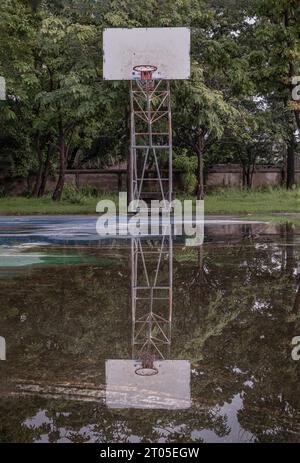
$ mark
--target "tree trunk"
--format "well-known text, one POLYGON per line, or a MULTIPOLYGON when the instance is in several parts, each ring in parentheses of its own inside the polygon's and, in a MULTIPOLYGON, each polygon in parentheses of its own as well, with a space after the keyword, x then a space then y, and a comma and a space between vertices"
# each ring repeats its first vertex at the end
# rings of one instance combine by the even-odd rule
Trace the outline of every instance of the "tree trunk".
POLYGON ((290 137, 287 149, 287 156, 286 177, 286 183, 287 189, 291 189, 295 183, 295 152, 294 133, 292 129, 291 132, 290 137))
MULTIPOLYGON (((294 125, 292 120, 291 122, 289 116, 288 119, 290 133, 287 151, 287 174, 286 183, 287 189, 291 189, 295 182, 295 150, 294 129, 294 125)), ((291 94, 293 89, 292 79, 294 76, 294 59, 290 53, 288 73, 289 80, 289 84, 288 88, 289 92, 285 99, 285 105, 287 109, 289 104, 291 94)), ((284 11, 284 24, 287 32, 290 25, 290 17, 291 11, 288 6, 284 11)), ((291 49, 291 44, 288 39, 287 44, 287 49, 291 49)), ((297 123, 297 113, 293 112, 295 117, 297 123)))
POLYGON ((68 168, 72 169, 76 169, 77 168, 77 164, 78 152, 81 150, 77 147, 75 147, 71 152, 69 156, 68 157, 68 168))
POLYGON ((252 189, 253 179, 254 169, 251 168, 251 171, 249 173, 249 177, 248 188, 251 189, 252 189))
POLYGON ((244 165, 242 165, 242 185, 243 189, 245 188, 246 184, 246 170, 244 165))
POLYGON ((198 138, 197 151, 198 156, 197 175, 197 199, 199 200, 203 200, 204 198, 204 178, 203 169, 204 167, 203 156, 204 138, 202 133, 201 133, 198 138))
POLYGON ((245 171, 246 179, 246 186, 248 190, 250 187, 250 169, 248 165, 245 171))
POLYGON ((61 124, 60 125, 59 145, 60 159, 59 175, 58 180, 55 189, 53 193, 52 198, 54 201, 60 201, 62 196, 65 179, 65 173, 67 161, 66 156, 65 135, 63 130, 61 124))
POLYGON ((49 143, 48 146, 47 154, 43 169, 40 187, 38 193, 38 197, 40 197, 44 195, 45 194, 46 186, 48 178, 50 166, 50 164, 54 150, 54 145, 51 143, 49 143))
POLYGON ((255 158, 253 160, 251 168, 251 171, 249 175, 249 185, 248 185, 251 190, 253 183, 253 178, 255 169, 256 161, 256 155, 255 158))
POLYGON ((43 168, 42 151, 40 144, 40 138, 41 137, 37 136, 36 143, 36 149, 39 165, 34 186, 33 191, 32 193, 34 197, 37 197, 38 196, 38 192, 41 184, 42 172, 43 168))
MULTIPOLYGON (((300 110, 296 109, 295 111, 294 109, 294 113, 297 126, 297 127, 300 132, 300 110)), ((299 105, 299 102, 298 103, 299 105)))
POLYGON ((251 186, 251 182, 250 167, 248 166, 243 165, 243 188, 250 188, 251 186))
POLYGON ((37 174, 36 173, 36 178, 32 194, 34 198, 35 197, 38 197, 38 195, 41 183, 42 178, 42 174, 43 168, 42 163, 40 163, 37 174))

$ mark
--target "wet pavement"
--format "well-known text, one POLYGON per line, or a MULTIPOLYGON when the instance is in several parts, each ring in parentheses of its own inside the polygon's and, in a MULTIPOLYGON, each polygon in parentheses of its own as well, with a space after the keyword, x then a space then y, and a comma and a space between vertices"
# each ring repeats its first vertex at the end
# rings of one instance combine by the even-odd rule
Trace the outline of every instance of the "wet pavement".
POLYGON ((1 217, 0 222, 0 337, 5 340, 6 360, 0 361, 0 442, 286 442, 300 442, 300 363, 292 358, 293 338, 300 335, 300 229, 290 221, 285 224, 271 224, 258 221, 245 222, 237 218, 211 217, 205 222, 203 246, 188 247, 183 237, 99 237, 95 231, 97 216, 34 216, 30 217, 1 217), (154 376, 138 376, 135 371, 144 365, 154 376))

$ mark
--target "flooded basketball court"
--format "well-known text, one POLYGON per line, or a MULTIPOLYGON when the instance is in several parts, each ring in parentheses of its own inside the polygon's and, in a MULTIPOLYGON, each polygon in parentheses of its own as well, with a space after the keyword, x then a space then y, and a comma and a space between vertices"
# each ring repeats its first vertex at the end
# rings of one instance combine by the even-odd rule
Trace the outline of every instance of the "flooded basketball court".
POLYGON ((95 231, 96 217, 73 216, 37 217, 1 217, 0 222, 0 337, 5 340, 5 360, 0 361, 0 442, 299 442, 300 435, 300 363, 292 358, 292 339, 300 334, 300 227, 290 221, 285 224, 258 222, 244 222, 238 218, 212 217, 204 223, 204 245, 196 247, 186 246, 184 237, 155 237, 138 239, 126 237, 99 237, 95 231), (137 374, 142 367, 152 375, 137 374))

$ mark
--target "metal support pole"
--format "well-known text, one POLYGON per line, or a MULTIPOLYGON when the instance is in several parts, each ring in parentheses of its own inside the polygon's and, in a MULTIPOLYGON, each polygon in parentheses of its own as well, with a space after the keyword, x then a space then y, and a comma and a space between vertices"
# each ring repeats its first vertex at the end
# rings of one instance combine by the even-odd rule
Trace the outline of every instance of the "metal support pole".
POLYGON ((172 126, 171 105, 170 90, 170 86, 169 82, 167 82, 168 94, 168 124, 169 144, 169 202, 170 204, 173 198, 173 166, 172 168, 173 161, 173 157, 172 150, 173 152, 172 126))

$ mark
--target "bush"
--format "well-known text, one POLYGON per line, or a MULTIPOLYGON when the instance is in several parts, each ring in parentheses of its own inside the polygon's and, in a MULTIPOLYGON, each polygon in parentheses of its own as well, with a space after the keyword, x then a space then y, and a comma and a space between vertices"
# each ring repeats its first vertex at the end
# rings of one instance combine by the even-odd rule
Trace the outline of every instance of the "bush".
POLYGON ((3 198, 7 196, 7 193, 4 186, 0 186, 0 198, 3 198))
POLYGON ((97 188, 93 187, 89 185, 87 185, 80 189, 81 194, 85 197, 92 198, 93 198, 98 196, 98 192, 97 188))
POLYGON ((99 194, 96 188, 89 185, 87 185, 80 189, 76 188, 73 184, 66 184, 64 187, 63 192, 62 199, 72 204, 85 204, 88 200, 99 197, 99 194))
POLYGON ((85 195, 78 189, 73 185, 71 184, 66 184, 64 187, 62 197, 63 200, 67 201, 72 204, 81 204, 85 202, 85 195))
POLYGON ((180 170, 182 173, 182 185, 185 193, 189 194, 193 194, 196 190, 197 184, 196 170, 197 170, 198 161, 196 156, 191 156, 182 155, 174 157, 173 164, 174 168, 180 170))

